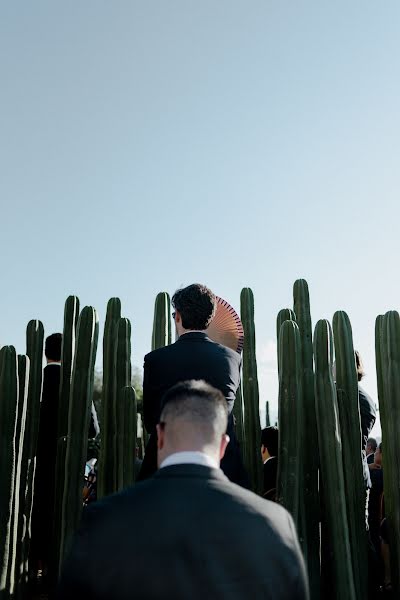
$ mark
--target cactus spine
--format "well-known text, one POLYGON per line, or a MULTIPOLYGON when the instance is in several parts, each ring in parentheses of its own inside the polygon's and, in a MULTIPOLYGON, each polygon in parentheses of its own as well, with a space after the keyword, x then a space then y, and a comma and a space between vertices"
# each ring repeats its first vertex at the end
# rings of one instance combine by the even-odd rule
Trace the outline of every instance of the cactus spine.
POLYGON ((341 310, 334 314, 333 324, 336 364, 336 382, 342 444, 343 467, 351 552, 353 567, 354 581, 357 598, 366 598, 368 594, 367 586, 368 582, 367 566, 368 564, 365 513, 366 491, 363 474, 363 464, 358 383, 351 325, 347 314, 341 310))
POLYGON ((258 384, 255 339, 254 312, 254 299, 252 290, 249 288, 244 288, 241 293, 241 319, 243 324, 244 334, 243 365, 242 384, 245 419, 246 453, 245 460, 253 490, 260 494, 262 490, 262 465, 260 453, 261 441, 261 435, 259 411, 259 389, 258 384))
POLYGON ((328 564, 331 571, 334 584, 333 597, 339 600, 357 600, 354 584, 346 507, 339 417, 336 394, 336 390, 332 375, 333 351, 332 334, 330 324, 325 320, 321 320, 316 325, 314 337, 315 373, 315 396, 320 458, 321 477, 323 484, 325 505, 324 509, 326 528, 330 546, 330 555, 328 564))
POLYGON ((0 479, 0 496, 1 500, 0 521, 0 597, 5 599, 11 597, 10 580, 10 574, 13 570, 15 561, 14 549, 12 544, 14 530, 13 523, 13 510, 17 462, 16 457, 17 452, 15 435, 18 413, 18 374, 17 359, 15 348, 11 346, 5 346, 0 351, 0 479))
POLYGON ((171 304, 169 295, 165 292, 161 292, 156 296, 154 311, 154 318, 152 338, 152 350, 154 350, 171 344, 171 304))
POLYGON ((117 298, 111 298, 108 303, 104 332, 103 345, 103 382, 101 412, 101 443, 99 463, 98 488, 98 494, 99 498, 113 493, 116 488, 116 459, 117 453, 116 442, 116 422, 114 397, 115 383, 115 373, 114 364, 118 322, 121 317, 121 301, 117 298))
POLYGON ((319 545, 319 513, 320 507, 318 485, 318 438, 315 409, 313 358, 312 329, 308 283, 301 278, 295 282, 293 287, 294 311, 300 332, 302 364, 303 426, 307 441, 302 448, 302 457, 300 463, 303 472, 301 478, 304 488, 304 522, 302 547, 307 567, 310 584, 310 595, 313 600, 320 599, 320 568, 319 545))
MULTIPOLYGON (((121 318, 118 323, 117 332, 117 340, 115 346, 115 360, 114 367, 115 371, 114 384, 114 407, 116 423, 116 434, 115 445, 117 450, 116 461, 116 470, 115 491, 122 490, 124 486, 125 474, 124 461, 126 451, 124 446, 127 441, 124 434, 125 426, 125 420, 127 415, 123 392, 125 387, 130 386, 131 380, 131 325, 129 320, 125 318, 121 318)), ((134 452, 133 447, 130 451, 134 452)))
POLYGON ((384 479, 385 511, 388 524, 391 566, 391 573, 394 597, 398 597, 400 593, 400 515, 399 511, 400 501, 400 483, 399 479, 400 465, 400 445, 398 433, 400 424, 400 319, 398 311, 388 311, 384 317, 382 331, 382 342, 380 362, 381 371, 378 380, 384 381, 382 403, 380 390, 379 404, 383 409, 381 416, 384 422, 382 427, 383 437, 384 479))
POLYGON ((62 514, 62 520, 61 561, 65 554, 73 534, 77 528, 81 515, 83 503, 82 499, 83 477, 86 459, 87 447, 87 435, 93 391, 94 369, 98 337, 98 320, 96 310, 91 307, 84 307, 78 320, 77 343, 73 366, 70 395, 69 422, 65 466, 65 481, 62 514))

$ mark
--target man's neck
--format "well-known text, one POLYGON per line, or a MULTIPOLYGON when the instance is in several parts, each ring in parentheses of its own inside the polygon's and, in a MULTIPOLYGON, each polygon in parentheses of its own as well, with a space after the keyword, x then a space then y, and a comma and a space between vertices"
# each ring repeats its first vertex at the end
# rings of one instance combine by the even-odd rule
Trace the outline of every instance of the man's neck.
POLYGON ((183 330, 179 333, 179 337, 181 337, 186 334, 191 333, 206 333, 206 330, 193 330, 181 329, 183 330))
POLYGON ((196 450, 191 451, 177 451, 170 454, 160 463, 160 468, 180 464, 197 464, 209 467, 216 468, 220 468, 219 461, 213 456, 208 453, 202 451, 196 450))

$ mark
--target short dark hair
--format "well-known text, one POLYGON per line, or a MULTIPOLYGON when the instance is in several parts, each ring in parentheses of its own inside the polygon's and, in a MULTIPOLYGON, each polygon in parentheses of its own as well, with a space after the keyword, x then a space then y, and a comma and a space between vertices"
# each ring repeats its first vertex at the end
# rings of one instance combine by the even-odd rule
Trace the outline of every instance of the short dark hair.
POLYGON ((169 421, 177 420, 181 420, 195 426, 203 435, 208 442, 215 441, 226 432, 228 419, 228 408, 226 400, 221 391, 218 390, 202 380, 191 380, 182 382, 177 384, 168 390, 162 399, 162 407, 160 419, 160 425, 164 424, 169 421))
POLYGON ((192 284, 184 288, 180 289, 176 291, 172 298, 172 305, 180 314, 182 318, 182 325, 185 329, 192 330, 206 330, 215 315, 216 307, 216 296, 211 290, 204 285, 198 284, 192 284))
POLYGON ((274 426, 270 426, 263 429, 261 433, 261 443, 268 451, 271 456, 278 456, 279 435, 278 428, 274 426))
POLYGON ((355 350, 356 369, 357 371, 358 381, 361 381, 365 375, 364 367, 363 364, 359 351, 355 350))
POLYGON ((373 450, 375 452, 377 448, 377 442, 375 438, 370 437, 367 441, 367 445, 371 446, 371 447, 373 450))
POLYGON ((47 359, 55 361, 61 361, 62 333, 54 333, 46 338, 45 345, 45 355, 47 359))

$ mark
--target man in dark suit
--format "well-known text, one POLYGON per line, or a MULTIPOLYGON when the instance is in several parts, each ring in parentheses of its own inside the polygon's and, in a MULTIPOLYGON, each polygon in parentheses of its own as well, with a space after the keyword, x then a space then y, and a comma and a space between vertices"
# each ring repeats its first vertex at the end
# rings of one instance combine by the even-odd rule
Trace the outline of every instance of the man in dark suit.
POLYGON ((209 339, 205 332, 214 316, 216 308, 216 297, 205 285, 193 284, 185 288, 178 290, 172 298, 172 304, 175 310, 173 314, 178 339, 174 344, 154 351, 145 356, 144 367, 143 398, 144 424, 150 436, 140 474, 139 480, 149 477, 156 471, 157 449, 156 426, 160 415, 161 399, 164 393, 178 382, 190 379, 204 380, 222 392, 228 404, 229 415, 227 432, 230 438, 230 442, 220 467, 232 482, 248 487, 248 478, 242 463, 238 443, 235 435, 232 410, 240 380, 241 357, 238 353, 209 339))
POLYGON ((167 392, 158 427, 158 462, 160 469, 154 477, 96 503, 85 509, 83 522, 62 571, 58 599, 87 598, 93 600, 127 600, 133 598, 140 600, 194 600, 213 599, 246 600, 251 597, 266 600, 306 600, 308 596, 305 568, 292 519, 286 510, 230 482, 218 467, 228 442, 226 433, 228 409, 222 393, 203 382, 182 382, 167 392), (265 548, 271 549, 266 560, 265 548))
POLYGON ((43 372, 43 385, 36 459, 36 466, 32 520, 32 540, 30 554, 31 561, 38 566, 39 575, 45 575, 48 565, 53 523, 52 514, 54 504, 55 482, 55 469, 57 449, 57 428, 61 363, 62 333, 55 333, 46 338, 45 345, 45 353, 47 364, 43 372))
POLYGON ((278 463, 278 454, 279 438, 278 427, 270 426, 263 429, 261 433, 261 452, 263 463, 263 497, 269 500, 275 501, 276 497, 278 463))

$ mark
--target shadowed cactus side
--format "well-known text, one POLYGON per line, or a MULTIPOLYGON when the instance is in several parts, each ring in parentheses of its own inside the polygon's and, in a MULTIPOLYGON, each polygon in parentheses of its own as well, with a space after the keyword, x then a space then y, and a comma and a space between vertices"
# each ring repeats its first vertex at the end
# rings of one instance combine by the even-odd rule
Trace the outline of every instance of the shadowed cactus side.
POLYGON ((385 512, 389 537, 391 569, 391 573, 394 597, 398 597, 400 593, 400 515, 399 511, 400 501, 400 442, 398 433, 400 429, 400 318, 397 311, 388 311, 383 318, 378 316, 376 327, 377 347, 377 366, 379 401, 381 413, 383 451, 385 512))
POLYGON ((363 473, 362 441, 359 402, 358 380, 356 367, 351 324, 347 314, 343 311, 339 311, 334 314, 333 325, 336 366, 336 384, 342 444, 343 466, 347 512, 356 597, 365 599, 368 595, 368 572, 367 537, 365 519, 366 490, 363 473))
POLYGON ((127 416, 125 395, 123 391, 127 386, 130 386, 132 373, 131 364, 131 324, 129 320, 125 318, 121 318, 118 322, 117 333, 117 338, 115 348, 115 360, 114 367, 115 371, 114 390, 114 405, 116 424, 116 434, 115 445, 117 450, 116 459, 116 474, 115 491, 123 489, 126 476, 126 470, 124 467, 126 453, 125 444, 128 440, 125 437, 125 420, 127 416))
POLYGON ((277 501, 281 504, 292 514, 301 541, 302 535, 301 516, 304 510, 303 501, 303 488, 300 469, 302 436, 303 430, 302 399, 302 379, 300 333, 297 324, 292 320, 287 320, 281 326, 279 340, 280 372, 279 379, 279 422, 280 426, 279 445, 277 496, 277 501))
POLYGON ((81 312, 78 323, 76 351, 73 364, 70 395, 69 422, 65 464, 65 480, 62 513, 62 531, 60 560, 64 558, 72 537, 78 526, 81 516, 83 501, 82 495, 84 474, 87 451, 87 436, 93 392, 94 370, 98 338, 98 320, 96 310, 91 307, 85 307, 81 312))
POLYGON ((156 297, 154 311, 154 316, 151 348, 154 350, 171 344, 171 301, 168 293, 164 292, 160 292, 156 297))
POLYGON ((329 579, 334 587, 330 589, 333 598, 337 600, 356 600, 352 563, 346 505, 339 414, 337 403, 336 388, 332 377, 333 355, 333 344, 331 326, 326 320, 320 320, 316 326, 314 336, 315 376, 315 396, 320 459, 321 478, 324 492, 323 497, 324 504, 323 508, 324 520, 323 525, 326 529, 327 538, 329 542, 329 560, 325 563, 330 572, 329 579))
POLYGON ((302 365, 303 425, 307 441, 303 446, 301 459, 302 477, 304 488, 304 522, 302 546, 310 582, 310 596, 312 600, 320 600, 320 567, 319 544, 319 520, 320 506, 318 480, 318 467, 319 463, 318 448, 318 438, 315 408, 313 356, 312 325, 308 284, 304 279, 300 279, 295 282, 293 287, 294 311, 300 334, 302 365))
POLYGON ((244 288, 241 293, 241 319, 243 324, 244 334, 242 387, 244 410, 244 426, 246 441, 245 463, 250 479, 253 491, 260 494, 262 491, 262 464, 260 451, 261 445, 261 432, 259 412, 259 390, 257 372, 254 315, 254 299, 252 290, 249 288, 244 288))
POLYGON ((17 357, 14 346, 4 346, 0 351, 0 598, 11 598, 11 589, 15 580, 10 581, 10 575, 15 569, 15 546, 13 542, 15 535, 13 518, 14 512, 13 510, 17 468, 18 442, 15 437, 18 415, 18 372, 17 357))
POLYGON ((121 316, 121 303, 119 298, 111 298, 108 303, 104 330, 103 345, 103 382, 101 406, 101 441, 98 476, 98 497, 101 498, 114 492, 116 488, 116 481, 117 467, 116 460, 117 454, 116 439, 115 391, 115 380, 114 357, 118 323, 121 316))

